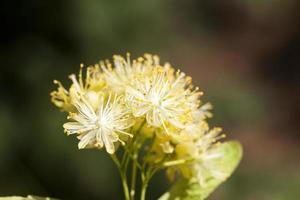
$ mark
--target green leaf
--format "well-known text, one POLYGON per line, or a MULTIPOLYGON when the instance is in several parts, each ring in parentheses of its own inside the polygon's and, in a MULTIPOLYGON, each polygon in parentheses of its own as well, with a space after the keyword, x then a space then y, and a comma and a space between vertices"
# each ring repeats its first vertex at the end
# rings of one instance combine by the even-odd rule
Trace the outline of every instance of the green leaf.
MULTIPOLYGON (((211 176, 205 180, 205 184, 201 185, 198 182, 195 178, 189 180, 184 178, 179 178, 174 184, 169 191, 159 198, 159 200, 203 200, 207 198, 221 183, 226 180, 221 179, 217 179, 211 176)), ((224 156, 219 158, 223 165, 218 165, 217 168, 224 173, 229 177, 233 172, 238 165, 242 157, 242 148, 239 142, 235 141, 229 141, 222 144, 212 150, 212 152, 222 152, 224 156)))
POLYGON ((59 200, 57 199, 56 199, 48 197, 43 197, 28 195, 27 197, 15 196, 4 197, 0 197, 0 200, 59 200))

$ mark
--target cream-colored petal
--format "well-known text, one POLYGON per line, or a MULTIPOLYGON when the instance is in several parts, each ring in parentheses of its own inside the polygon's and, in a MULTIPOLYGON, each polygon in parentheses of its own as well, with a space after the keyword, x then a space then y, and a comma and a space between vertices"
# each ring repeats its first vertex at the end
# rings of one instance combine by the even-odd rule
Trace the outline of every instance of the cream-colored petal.
POLYGON ((95 128, 93 125, 87 125, 89 126, 76 122, 68 122, 64 124, 63 127, 67 132, 69 134, 81 133, 92 130, 95 128))
POLYGON ((104 134, 102 134, 102 139, 105 146, 106 150, 109 154, 113 154, 115 152, 115 148, 113 143, 110 139, 108 135, 104 134))
POLYGON ((93 139, 95 136, 95 131, 92 131, 88 133, 83 137, 81 138, 79 143, 78 144, 78 148, 81 149, 85 148, 93 139))

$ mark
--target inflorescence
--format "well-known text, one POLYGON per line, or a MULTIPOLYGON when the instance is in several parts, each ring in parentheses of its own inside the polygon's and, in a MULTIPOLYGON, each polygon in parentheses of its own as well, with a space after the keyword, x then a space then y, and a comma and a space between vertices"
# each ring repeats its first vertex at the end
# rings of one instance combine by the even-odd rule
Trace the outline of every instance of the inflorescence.
POLYGON ((52 103, 62 110, 69 113, 68 117, 69 121, 63 125, 65 132, 69 135, 75 134, 79 140, 78 149, 91 148, 106 149, 107 153, 114 155, 118 149, 124 147, 126 153, 134 153, 143 157, 132 158, 141 169, 146 165, 156 169, 166 169, 167 175, 171 180, 178 174, 187 178, 196 177, 200 185, 204 184, 208 174, 218 179, 226 179, 227 175, 215 168, 218 164, 219 158, 223 156, 221 152, 213 151, 220 143, 220 139, 225 138, 221 128, 210 128, 206 120, 212 116, 210 111, 212 107, 209 103, 203 104, 201 100, 202 92, 192 85, 192 79, 184 73, 175 69, 168 63, 161 64, 158 56, 147 54, 132 61, 128 53, 126 58, 118 55, 113 56, 113 62, 106 60, 92 66, 85 67, 81 64, 78 76, 73 74, 69 76, 72 82, 70 88, 65 88, 57 79, 53 82, 58 85, 58 89, 51 93, 52 103), (139 151, 146 152, 139 155, 139 151), (144 165, 139 166, 138 162, 144 165))

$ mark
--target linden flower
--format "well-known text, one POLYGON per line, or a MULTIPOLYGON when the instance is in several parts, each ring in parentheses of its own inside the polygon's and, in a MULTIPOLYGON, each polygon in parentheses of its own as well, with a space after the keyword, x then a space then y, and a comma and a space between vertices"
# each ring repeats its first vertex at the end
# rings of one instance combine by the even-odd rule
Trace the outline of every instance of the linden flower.
MULTIPOLYGON (((205 120, 213 115, 211 113, 210 111, 212 107, 210 103, 206 103, 206 104, 200 106, 197 110, 192 112, 193 114, 193 123, 190 123, 186 124, 184 128, 179 130, 171 127, 168 127, 168 131, 172 134, 167 135, 163 133, 163 130, 156 130, 156 132, 157 138, 162 148, 163 152, 168 154, 173 153, 174 150, 176 145, 185 142, 193 142, 201 137, 210 138, 216 139, 211 136, 211 134, 205 134, 209 131, 209 127, 208 124, 205 120)), ((203 143, 212 144, 209 142, 207 142, 207 138, 203 143)))
POLYGON ((148 54, 145 55, 145 57, 140 57, 136 60, 131 61, 130 58, 130 54, 127 54, 127 59, 126 59, 121 56, 117 55, 113 56, 113 61, 114 69, 109 61, 104 62, 100 62, 101 67, 103 71, 103 75, 109 86, 109 87, 117 93, 124 93, 125 90, 127 86, 131 84, 131 82, 134 78, 138 76, 142 76, 151 72, 153 66, 154 66, 158 65, 159 61, 159 60, 158 56, 152 56, 148 54))
POLYGON ((168 134, 168 130, 167 126, 171 125, 177 128, 184 128, 184 125, 192 120, 192 111, 198 107, 199 103, 198 97, 201 95, 197 90, 191 91, 190 77, 186 77, 184 73, 180 73, 179 70, 175 75, 173 69, 167 66, 163 68, 161 67, 154 68, 151 75, 138 77, 132 81, 131 86, 127 87, 125 94, 127 103, 131 109, 135 117, 140 117, 145 116, 148 124, 155 127, 163 127, 168 134))
MULTIPOLYGON (((201 121, 202 122, 187 124, 185 128, 179 131, 175 129, 169 129, 170 134, 164 134, 163 130, 155 130, 155 143, 149 151, 151 152, 150 157, 145 159, 151 162, 155 162, 155 160, 160 160, 167 155, 172 157, 167 162, 172 163, 178 161, 184 164, 188 160, 194 159, 198 154, 199 149, 196 143, 199 138, 204 136, 209 130, 207 122, 201 121)), ((178 168, 174 168, 174 172, 179 169, 178 168)))
MULTIPOLYGON (((169 167, 167 171, 167 175, 172 180, 177 170, 179 170, 183 176, 187 178, 196 177, 198 180, 199 184, 204 185, 207 178, 212 177, 223 180, 227 178, 227 174, 220 171, 221 159, 224 155, 222 153, 215 150, 220 143, 217 143, 218 140, 225 137, 225 134, 220 135, 222 128, 214 128, 210 130, 206 126, 196 140, 184 140, 180 143, 176 145, 175 150, 175 156, 174 161, 170 161, 169 163, 179 163, 179 165, 169 167)), ((168 162, 166 165, 169 166, 168 162)), ((205 126, 203 123, 202 126, 205 126)))
POLYGON ((84 81, 82 74, 83 65, 80 66, 80 71, 78 77, 78 81, 75 74, 73 74, 68 77, 72 80, 72 84, 69 90, 66 90, 60 82, 54 79, 54 83, 58 85, 58 89, 50 94, 52 102, 58 107, 66 111, 74 111, 73 98, 74 100, 77 93, 85 96, 86 99, 91 103, 94 108, 98 105, 99 95, 106 84, 103 78, 102 74, 98 65, 93 66, 89 66, 86 71, 86 76, 84 81))
POLYGON ((50 93, 51 97, 51 101, 52 101, 54 105, 62 109, 63 110, 67 111, 71 111, 73 108, 73 107, 69 93, 69 91, 64 88, 60 81, 54 80, 53 82, 58 85, 57 91, 54 91, 50 93))
POLYGON ((63 126, 68 134, 78 134, 78 138, 80 141, 78 145, 79 149, 82 149, 88 147, 93 147, 100 148, 105 147, 107 152, 111 154, 115 153, 115 149, 114 142, 119 142, 122 144, 126 144, 120 138, 125 135, 132 137, 132 134, 126 132, 126 130, 133 125, 133 121, 127 109, 124 105, 120 96, 114 96, 110 95, 105 102, 103 95, 97 110, 95 111, 88 101, 82 96, 78 96, 77 100, 73 103, 79 113, 70 113, 69 118, 74 120, 74 122, 66 122, 63 126))
POLYGON ((195 123, 208 119, 206 118, 210 118, 212 117, 212 113, 209 111, 212 109, 212 105, 210 103, 206 103, 203 105, 198 109, 193 112, 193 118, 195 119, 194 122, 197 122, 195 123))
POLYGON ((221 170, 220 167, 223 164, 222 159, 224 156, 224 152, 221 152, 217 151, 217 145, 220 145, 216 143, 216 147, 211 147, 211 149, 206 152, 201 154, 197 157, 196 162, 193 166, 194 175, 195 173, 198 180, 199 184, 205 186, 205 183, 207 179, 212 177, 216 179, 223 180, 225 180, 228 176, 228 174, 221 170))
POLYGON ((223 152, 219 152, 217 147, 222 143, 218 142, 217 141, 225 137, 225 134, 220 134, 222 130, 221 128, 214 128, 204 135, 202 139, 199 139, 196 143, 200 153, 199 154, 196 158, 196 163, 194 166, 194 170, 197 175, 198 180, 201 185, 204 185, 205 181, 209 176, 213 177, 217 179, 224 180, 228 177, 228 174, 220 170, 220 166, 224 163, 222 163, 223 152))

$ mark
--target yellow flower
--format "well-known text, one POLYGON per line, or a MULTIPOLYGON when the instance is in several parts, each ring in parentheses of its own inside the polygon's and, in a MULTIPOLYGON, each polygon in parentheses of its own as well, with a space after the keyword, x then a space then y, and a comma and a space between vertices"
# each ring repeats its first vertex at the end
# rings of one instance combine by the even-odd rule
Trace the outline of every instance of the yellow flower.
POLYGON ((194 112, 193 110, 193 115, 194 121, 195 123, 199 122, 208 118, 211 118, 212 117, 212 113, 209 111, 212 109, 212 105, 209 103, 205 103, 205 104, 200 106, 200 108, 195 110, 194 112))
POLYGON ((115 148, 114 143, 116 142, 125 143, 119 137, 123 135, 132 136, 131 133, 126 132, 126 130, 133 125, 133 120, 128 109, 124 105, 120 96, 116 96, 109 95, 106 101, 102 95, 97 110, 95 110, 87 100, 83 96, 79 96, 74 103, 74 105, 77 109, 77 113, 71 113, 68 117, 75 121, 71 122, 66 122, 63 126, 68 134, 78 134, 78 138, 80 141, 78 145, 79 149, 89 147, 93 147, 100 148, 105 147, 107 152, 111 154, 115 153, 115 148))
POLYGON ((76 95, 79 94, 83 95, 91 104, 94 108, 98 104, 99 98, 101 91, 105 86, 105 82, 103 78, 102 74, 98 65, 93 66, 89 66, 86 71, 85 81, 84 82, 82 72, 83 66, 81 64, 80 71, 78 77, 78 81, 74 74, 72 74, 68 77, 72 80, 72 84, 69 90, 66 90, 59 81, 55 80, 54 83, 58 85, 58 90, 51 93, 51 99, 54 104, 58 107, 65 111, 74 111, 74 105, 73 101, 76 95))
POLYGON ((130 55, 128 52, 126 60, 124 57, 117 55, 113 56, 113 64, 112 64, 108 61, 103 62, 102 60, 100 63, 101 67, 103 71, 103 75, 109 87, 115 92, 120 94, 124 92, 127 86, 131 84, 131 82, 134 78, 138 76, 142 76, 150 73, 154 64, 155 66, 158 62, 158 57, 156 56, 151 56, 146 54, 145 57, 140 57, 136 60, 130 60, 130 55))
POLYGON ((51 97, 51 101, 52 101, 54 105, 65 111, 72 111, 74 107, 73 107, 70 96, 69 95, 69 91, 64 88, 60 81, 54 80, 53 82, 58 85, 57 91, 54 91, 50 93, 51 97))
POLYGON ((158 56, 148 54, 132 60, 128 53, 126 58, 115 54, 112 62, 105 60, 96 65, 87 67, 85 76, 83 73, 83 64, 77 77, 74 73, 69 76, 72 82, 71 86, 66 90, 58 80, 53 82, 58 85, 57 90, 51 93, 52 102, 61 109, 69 112, 68 121, 63 126, 67 135, 76 134, 79 140, 78 149, 91 148, 105 148, 109 154, 114 154, 119 146, 129 144, 124 149, 122 165, 127 166, 128 159, 132 159, 134 165, 140 166, 142 170, 150 170, 146 174, 164 167, 169 178, 174 178, 177 173, 186 178, 196 178, 201 186, 209 180, 214 179, 225 180, 228 176, 225 167, 220 167, 226 160, 226 153, 218 141, 223 138, 220 128, 209 129, 207 119, 213 116, 210 111, 213 106, 209 103, 203 104, 200 100, 201 92, 192 85, 192 78, 177 70, 177 71, 168 63, 161 64, 158 56), (143 163, 138 163, 143 159, 143 163), (144 156, 141 160, 140 155, 144 156))
POLYGON ((187 178, 196 177, 201 185, 205 183, 207 176, 211 176, 215 178, 221 179, 226 178, 224 173, 218 170, 218 166, 219 158, 223 156, 222 153, 217 152, 213 150, 219 144, 218 139, 224 138, 224 134, 220 135, 221 131, 221 128, 214 128, 210 130, 206 122, 203 121, 197 124, 191 125, 187 128, 181 131, 177 138, 176 143, 173 142, 175 149, 173 156, 171 160, 167 161, 165 165, 168 166, 167 173, 168 177, 172 179, 177 171, 180 171, 183 176, 187 178), (177 164, 172 167, 172 163, 177 164))
POLYGON ((220 165, 224 164, 221 161, 223 160, 221 159, 224 155, 224 152, 219 152, 214 150, 218 148, 215 148, 221 143, 217 143, 214 145, 209 149, 207 151, 202 153, 197 156, 194 164, 192 165, 193 169, 193 174, 195 174, 196 178, 197 178, 200 185, 205 185, 207 178, 214 177, 212 178, 224 180, 228 177, 227 176, 229 175, 220 170, 220 165))
POLYGON ((192 121, 192 111, 198 107, 199 103, 198 97, 202 94, 196 90, 192 90, 191 81, 190 77, 186 77, 184 73, 179 72, 175 73, 173 69, 167 65, 164 67, 158 66, 154 68, 151 74, 135 78, 127 88, 125 92, 126 101, 135 117, 145 117, 149 125, 156 127, 163 127, 168 134, 168 126, 171 125, 177 128, 184 128, 185 124, 192 121))

